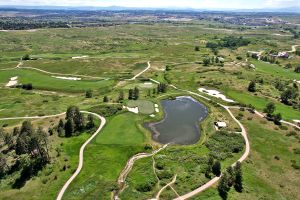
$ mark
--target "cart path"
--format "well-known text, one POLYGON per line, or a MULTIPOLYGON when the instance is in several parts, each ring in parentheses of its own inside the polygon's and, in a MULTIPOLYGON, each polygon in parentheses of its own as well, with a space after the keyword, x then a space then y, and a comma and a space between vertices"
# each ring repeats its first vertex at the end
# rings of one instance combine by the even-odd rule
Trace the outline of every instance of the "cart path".
MULTIPOLYGON (((240 127, 242 131, 241 133, 245 141, 245 149, 244 153, 237 162, 242 162, 247 158, 250 153, 250 144, 248 139, 246 130, 239 120, 238 121, 228 107, 221 104, 218 104, 221 106, 227 111, 234 120, 240 127)), ((190 198, 194 196, 211 187, 217 183, 222 176, 222 173, 220 177, 216 177, 212 179, 208 182, 200 187, 190 192, 175 199, 176 200, 184 200, 190 198)), ((237 163, 235 163, 231 166, 233 166, 237 163)))
POLYGON ((74 173, 64 185, 60 191, 56 199, 57 200, 61 200, 66 190, 71 183, 76 177, 80 172, 83 166, 84 154, 85 147, 93 140, 102 129, 106 123, 106 119, 103 117, 95 113, 90 112, 86 111, 80 111, 83 113, 87 114, 91 114, 98 118, 100 121, 101 119, 101 123, 95 133, 81 146, 79 154, 79 163, 77 169, 74 173))
POLYGON ((126 79, 129 81, 130 81, 134 80, 147 71, 151 68, 151 65, 149 60, 147 63, 148 65, 144 70, 137 74, 132 78, 130 79, 126 79))
MULTIPOLYGON (((98 114, 86 111, 79 111, 82 113, 87 114, 91 114, 98 118, 101 122, 101 123, 98 128, 92 136, 81 146, 79 154, 79 163, 77 169, 74 173, 64 185, 60 191, 56 199, 57 200, 61 200, 66 190, 71 183, 76 177, 80 172, 83 166, 84 155, 83 155, 85 148, 97 135, 102 129, 106 123, 106 119, 98 114)), ((0 118, 0 121, 8 120, 21 119, 41 119, 57 117, 67 114, 64 112, 59 114, 53 115, 42 116, 20 117, 14 117, 4 118, 0 118)))
MULTIPOLYGON (((157 194, 155 200, 159 200, 161 194, 167 187, 171 187, 171 185, 173 185, 176 181, 177 175, 176 173, 172 180, 171 182, 170 182, 160 189, 160 190, 157 194)), ((175 193, 176 195, 176 192, 175 193)))
POLYGON ((117 192, 115 192, 114 197, 114 199, 119 199, 118 194, 118 193, 122 192, 122 191, 125 187, 125 182, 126 178, 131 170, 135 162, 136 161, 143 158, 151 157, 155 155, 167 147, 170 144, 166 144, 160 148, 156 150, 151 153, 140 153, 135 155, 128 160, 126 165, 123 169, 118 178, 118 182, 119 188, 117 192))

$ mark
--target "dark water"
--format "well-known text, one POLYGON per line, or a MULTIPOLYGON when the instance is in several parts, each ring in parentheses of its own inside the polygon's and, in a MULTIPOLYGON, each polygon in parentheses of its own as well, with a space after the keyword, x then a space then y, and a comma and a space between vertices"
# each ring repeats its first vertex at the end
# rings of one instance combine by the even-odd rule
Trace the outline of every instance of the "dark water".
POLYGON ((186 145, 197 143, 199 141, 200 135, 199 122, 205 118, 208 114, 208 110, 205 106, 194 99, 190 97, 177 97, 176 100, 164 100, 161 102, 164 109, 165 116, 163 120, 159 122, 146 124, 146 127, 151 130, 152 134, 152 138, 156 141, 163 144, 172 143, 186 145))

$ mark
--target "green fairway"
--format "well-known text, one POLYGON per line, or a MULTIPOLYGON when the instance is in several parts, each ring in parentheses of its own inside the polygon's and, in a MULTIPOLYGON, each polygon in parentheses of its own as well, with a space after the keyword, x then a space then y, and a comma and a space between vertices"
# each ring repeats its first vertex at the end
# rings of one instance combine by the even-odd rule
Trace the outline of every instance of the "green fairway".
POLYGON ((298 111, 294 109, 290 106, 285 105, 281 103, 276 102, 269 99, 256 96, 254 96, 245 92, 241 92, 233 90, 225 90, 226 95, 235 100, 238 102, 248 105, 250 104, 260 111, 262 111, 269 102, 274 102, 276 106, 276 110, 275 113, 281 113, 283 118, 283 119, 288 120, 299 119, 300 116, 298 111))
POLYGON ((286 69, 275 64, 271 64, 260 61, 251 61, 256 67, 256 71, 259 72, 266 73, 271 75, 275 77, 288 78, 286 79, 296 80, 300 80, 300 74, 298 73, 296 73, 290 69, 286 69))
POLYGON ((107 124, 103 130, 87 148, 85 153, 84 166, 82 171, 68 189, 64 199, 92 199, 102 197, 99 199, 109 199, 111 191, 116 187, 116 181, 120 173, 128 159, 135 154, 143 151, 144 147, 143 143, 145 141, 143 133, 138 129, 137 124, 138 117, 131 113, 126 113, 115 116, 109 119, 107 124))
POLYGON ((11 77, 18 76, 18 82, 25 84, 32 83, 33 87, 37 89, 46 90, 58 91, 73 92, 83 92, 90 89, 95 90, 105 89, 106 88, 113 85, 114 81, 112 80, 99 80, 101 81, 83 80, 78 81, 70 80, 60 79, 38 72, 30 70, 24 69, 18 69, 16 70, 12 70, 0 71, 0 84, 5 85, 9 81, 11 77))
POLYGON ((119 115, 118 115, 110 119, 109 123, 107 125, 103 131, 95 140, 97 144, 110 144, 135 145, 140 144, 144 142, 144 136, 141 132, 138 127, 139 117, 136 115, 132 113, 127 113, 119 115))

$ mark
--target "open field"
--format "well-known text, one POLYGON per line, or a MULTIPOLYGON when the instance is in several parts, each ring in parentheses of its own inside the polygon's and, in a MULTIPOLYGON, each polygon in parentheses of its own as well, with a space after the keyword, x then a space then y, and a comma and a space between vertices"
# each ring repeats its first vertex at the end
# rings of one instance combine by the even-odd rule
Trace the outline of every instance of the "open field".
POLYGON ((84 198, 92 198, 101 196, 101 198, 105 199, 109 198, 110 194, 116 186, 116 180, 128 159, 136 153, 143 151, 145 139, 143 133, 138 127, 137 120, 139 118, 130 113, 126 113, 114 117, 108 120, 108 122, 102 133, 99 134, 92 143, 92 144, 88 146, 85 155, 85 164, 81 173, 70 186, 65 195, 65 199, 84 198))
MULTIPOLYGON (((123 200, 155 198, 159 191, 174 179, 175 183, 161 192, 160 199, 168 200, 187 193, 203 185, 216 176, 212 173, 206 174, 210 157, 221 162, 222 172, 239 159, 245 149, 245 143, 240 133, 241 128, 220 104, 233 106, 252 105, 261 113, 269 102, 273 102, 276 107, 275 113, 281 113, 283 119, 291 122, 295 119, 300 120, 300 85, 293 80, 300 80, 300 73, 294 72, 300 61, 300 56, 293 52, 289 52, 290 58, 276 58, 276 65, 260 61, 246 54, 250 51, 263 51, 266 57, 270 51, 291 51, 291 46, 300 44, 300 39, 293 36, 289 28, 294 26, 286 24, 277 24, 277 18, 283 18, 293 23, 300 23, 297 16, 281 16, 273 17, 276 23, 262 26, 242 25, 224 22, 226 17, 213 20, 215 13, 201 21, 201 14, 175 13, 171 14, 167 12, 163 15, 150 12, 146 15, 135 13, 136 16, 128 21, 127 14, 118 13, 116 18, 102 17, 85 27, 79 27, 82 23, 70 23, 73 28, 49 28, 29 30, 0 31, 0 118, 26 116, 41 116, 65 112, 69 106, 76 105, 79 109, 95 112, 107 118, 107 124, 99 134, 86 148, 84 155, 84 164, 82 170, 65 192, 63 199, 110 199, 114 191, 118 191, 118 177, 128 162, 134 155, 144 152, 149 154, 164 145, 155 142, 149 130, 144 127, 145 123, 161 121, 165 116, 161 100, 174 98, 178 96, 190 96, 206 106, 209 113, 206 119, 198 123, 201 134, 199 141, 192 145, 177 145, 171 144, 153 156, 136 160, 125 181, 126 188, 118 196, 123 200), (230 103, 199 92, 199 88, 217 90, 236 102, 230 103), (20 84, 33 84, 33 90, 4 87, 12 77, 16 75, 20 84), (282 93, 291 88, 296 95, 286 105, 280 101, 282 93), (139 100, 129 100, 129 89, 138 88, 139 100), (227 127, 217 132, 214 125, 216 121, 225 122, 227 127), (53 73, 57 73, 62 77, 79 77, 83 80, 67 80, 53 77, 53 73), (128 112, 123 106, 140 108, 138 114, 128 112), (99 21, 109 23, 108 26, 93 27, 91 24, 99 21), (249 92, 248 86, 251 81, 255 81, 255 92, 249 92), (131 79, 148 67, 146 62, 150 62, 149 69, 135 79, 131 79), (189 90, 212 99, 209 101, 189 92, 189 90), (26 58, 19 67, 15 68, 22 57, 26 58), (155 111, 154 104, 158 104, 159 112, 155 111), (185 16, 177 21, 176 15, 185 16), (162 86, 166 86, 166 91, 160 91, 162 86), (123 23, 116 23, 116 19, 123 23)), ((230 190, 228 199, 280 199, 293 200, 299 197, 300 178, 299 141, 299 130, 290 127, 274 125, 274 123, 245 111, 231 109, 234 114, 246 128, 250 141, 251 154, 242 165, 244 191, 240 193, 230 190)), ((34 126, 43 126, 51 144, 51 162, 28 180, 25 185, 18 190, 12 188, 12 182, 21 174, 20 170, 4 177, 0 172, 0 199, 54 199, 61 188, 77 167, 79 148, 89 138, 90 132, 68 138, 58 136, 58 131, 51 135, 48 128, 58 124, 59 118, 47 120, 31 120, 34 126)), ((216 184, 213 187, 190 199, 220 199, 216 184)), ((1 156, 11 158, 15 150, 7 151, 9 137, 1 132, 0 143, 1 156)), ((22 120, 0 121, 0 127, 11 134, 14 127, 21 124, 22 120)), ((17 135, 11 143, 16 146, 17 135)), ((70 127, 76 121, 69 121, 70 127)), ((67 126, 60 127, 65 131, 67 126)))
POLYGON ((11 77, 18 76, 18 82, 25 84, 32 83, 33 87, 37 89, 44 90, 54 91, 77 92, 83 92, 89 89, 96 90, 108 90, 108 87, 112 85, 114 81, 112 80, 102 80, 98 81, 88 80, 75 81, 71 80, 65 80, 52 77, 48 75, 43 74, 39 72, 32 71, 30 70, 19 69, 15 70, 8 70, 0 72, 0 82, 3 86, 8 82, 11 77))
MULTIPOLYGON (((248 114, 247 112, 242 112, 244 115, 242 122, 246 127, 248 131, 251 144, 251 157, 243 164, 244 184, 245 188, 243 193, 238 193, 233 190, 230 191, 229 195, 229 199, 278 199, 282 198, 287 199, 297 199, 299 195, 298 186, 299 188, 299 169, 292 168, 292 159, 299 165, 300 161, 297 155, 295 154, 293 149, 299 148, 299 137, 299 130, 296 137, 289 135, 289 131, 281 130, 265 119, 261 119, 252 114, 248 114), (248 116, 252 118, 252 120, 247 120, 248 116)), ((212 188, 192 199, 221 199, 218 195, 216 189, 212 188)))

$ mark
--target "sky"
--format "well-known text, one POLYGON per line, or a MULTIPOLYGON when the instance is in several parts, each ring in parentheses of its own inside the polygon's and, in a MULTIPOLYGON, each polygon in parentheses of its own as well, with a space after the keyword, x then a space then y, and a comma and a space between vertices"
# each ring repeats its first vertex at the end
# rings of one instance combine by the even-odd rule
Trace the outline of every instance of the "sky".
POLYGON ((111 6, 134 7, 140 7, 163 8, 173 7, 184 8, 188 8, 225 9, 246 9, 269 8, 297 7, 300 7, 300 0, 0 0, 0 5, 12 5, 35 6, 83 6, 106 7, 111 6))

